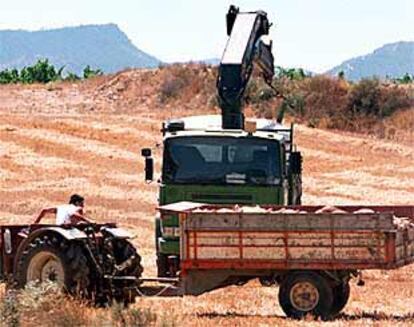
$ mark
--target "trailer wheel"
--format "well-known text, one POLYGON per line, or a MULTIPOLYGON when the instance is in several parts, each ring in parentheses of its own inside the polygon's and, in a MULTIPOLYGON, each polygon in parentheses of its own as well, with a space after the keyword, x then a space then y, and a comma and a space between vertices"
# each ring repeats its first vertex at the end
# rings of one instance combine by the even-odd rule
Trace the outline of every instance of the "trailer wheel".
POLYGON ((333 293, 334 299, 333 297, 332 314, 333 316, 336 315, 341 312, 346 305, 349 299, 350 295, 350 286, 348 282, 345 282, 333 288, 333 293))
POLYGON ((88 262, 79 244, 69 243, 55 237, 49 237, 45 235, 36 238, 31 242, 23 252, 19 259, 17 267, 16 276, 17 287, 22 288, 29 282, 45 282, 50 281, 56 283, 70 293, 76 295, 81 295, 86 293, 89 282, 89 271, 88 262))
POLYGON ((300 319, 309 314, 317 318, 328 319, 331 313, 333 302, 333 291, 326 279, 315 272, 295 272, 287 275, 285 279, 283 280, 279 290, 279 302, 283 310, 288 317, 296 319, 300 319))

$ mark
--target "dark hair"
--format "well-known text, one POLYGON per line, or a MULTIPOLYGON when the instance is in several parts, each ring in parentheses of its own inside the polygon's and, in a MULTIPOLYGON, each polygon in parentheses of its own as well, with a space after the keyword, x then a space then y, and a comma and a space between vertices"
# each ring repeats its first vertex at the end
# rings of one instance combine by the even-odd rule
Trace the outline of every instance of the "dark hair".
POLYGON ((85 201, 83 200, 85 199, 81 196, 77 194, 74 194, 70 197, 69 204, 75 204, 81 202, 85 201))

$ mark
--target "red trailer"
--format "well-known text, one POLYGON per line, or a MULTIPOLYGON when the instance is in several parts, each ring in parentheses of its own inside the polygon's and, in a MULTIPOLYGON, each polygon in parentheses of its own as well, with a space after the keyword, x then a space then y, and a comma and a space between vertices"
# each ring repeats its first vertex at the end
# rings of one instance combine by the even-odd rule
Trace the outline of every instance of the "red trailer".
POLYGON ((230 285, 240 285, 254 278, 259 278, 265 284, 279 284, 279 302, 287 316, 299 318, 309 313, 324 318, 332 317, 341 311, 347 303, 350 291, 349 280, 365 269, 395 269, 414 262, 414 226, 411 222, 414 218, 414 206, 341 206, 325 209, 321 206, 292 206, 288 207, 274 206, 255 207, 219 206, 182 202, 160 207, 162 217, 178 215, 180 223, 181 269, 180 277, 182 294, 198 295, 211 290, 230 285))

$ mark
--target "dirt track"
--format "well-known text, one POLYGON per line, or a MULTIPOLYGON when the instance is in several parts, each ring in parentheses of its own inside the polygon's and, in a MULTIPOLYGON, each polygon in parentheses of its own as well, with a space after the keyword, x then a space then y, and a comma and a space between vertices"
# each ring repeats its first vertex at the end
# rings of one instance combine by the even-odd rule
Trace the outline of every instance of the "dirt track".
MULTIPOLYGON (((157 187, 143 183, 143 161, 140 155, 141 147, 154 145, 161 140, 159 132, 161 121, 171 115, 184 115, 204 113, 202 106, 194 110, 163 110, 156 101, 149 88, 138 95, 123 92, 121 98, 108 90, 109 86, 119 91, 119 82, 103 78, 81 84, 62 84, 30 87, 0 86, 0 223, 28 223, 42 206, 64 202, 73 191, 85 195, 88 214, 100 221, 114 220, 137 233, 135 241, 144 257, 145 273, 150 276, 155 272, 153 246, 153 218, 157 187)), ((354 204, 359 203, 382 204, 414 204, 414 144, 402 145, 359 136, 298 126, 296 134, 298 148, 304 153, 304 204, 354 204)), ((180 299, 144 299, 137 302, 143 306, 152 306, 156 311, 167 310, 173 312, 179 323, 192 324, 255 325, 259 324, 292 325, 297 323, 285 319, 277 303, 277 289, 263 288, 253 281, 244 287, 221 290, 194 299, 190 297, 180 299)), ((367 286, 358 289, 354 284, 350 303, 341 319, 328 325, 348 324, 364 326, 369 323, 381 325, 388 323, 414 324, 414 291, 412 279, 414 268, 410 267, 396 272, 367 272, 367 286)), ((155 75, 151 72, 128 72, 136 78, 145 79, 142 74, 155 75)), ((156 79, 148 84, 156 84, 156 79)))

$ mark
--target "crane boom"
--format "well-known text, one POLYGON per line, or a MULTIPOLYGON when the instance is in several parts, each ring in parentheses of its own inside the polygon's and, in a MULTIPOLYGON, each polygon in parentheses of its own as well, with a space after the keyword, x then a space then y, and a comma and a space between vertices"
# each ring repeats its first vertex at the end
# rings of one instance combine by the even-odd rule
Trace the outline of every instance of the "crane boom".
POLYGON ((226 17, 227 23, 227 32, 229 38, 220 63, 217 83, 219 103, 222 113, 222 125, 223 129, 242 129, 244 126, 243 103, 243 96, 252 72, 255 61, 261 70, 266 81, 270 83, 274 75, 274 59, 271 50, 272 44, 263 43, 262 36, 269 34, 269 29, 271 25, 267 19, 267 15, 264 11, 248 12, 241 12, 234 6, 231 5, 226 17))

